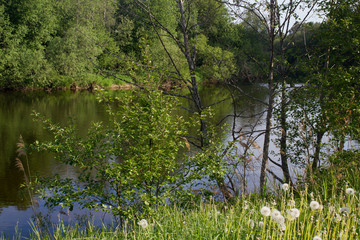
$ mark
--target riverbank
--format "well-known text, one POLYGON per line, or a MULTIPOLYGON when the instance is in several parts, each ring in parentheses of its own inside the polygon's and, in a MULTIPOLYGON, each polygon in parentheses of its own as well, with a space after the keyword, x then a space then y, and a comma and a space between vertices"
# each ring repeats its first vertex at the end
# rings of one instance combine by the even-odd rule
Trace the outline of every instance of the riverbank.
POLYGON ((74 84, 68 87, 45 88, 32 88, 28 87, 19 89, 1 89, 0 87, 0 92, 11 91, 19 91, 23 92, 34 91, 44 91, 48 92, 57 91, 68 91, 66 90, 79 91, 84 90, 91 91, 103 89, 106 90, 125 90, 132 89, 134 86, 130 84, 112 84, 109 86, 102 86, 95 83, 84 86, 78 86, 74 84))

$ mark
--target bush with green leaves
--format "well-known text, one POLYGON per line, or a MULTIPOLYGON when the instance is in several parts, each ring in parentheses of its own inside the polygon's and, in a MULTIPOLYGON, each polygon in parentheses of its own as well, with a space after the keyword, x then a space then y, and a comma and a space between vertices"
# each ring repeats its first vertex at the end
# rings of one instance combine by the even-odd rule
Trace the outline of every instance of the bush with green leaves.
POLYGON ((122 223, 124 219, 140 217, 145 214, 150 214, 156 205, 175 200, 182 194, 192 194, 182 188, 197 174, 191 174, 189 165, 190 157, 180 157, 186 150, 185 146, 189 145, 185 137, 188 127, 186 122, 180 117, 171 114, 175 107, 176 102, 173 98, 156 90, 137 90, 123 91, 121 97, 101 97, 101 101, 107 104, 110 121, 106 126, 102 122, 93 123, 93 127, 89 129, 86 137, 79 136, 75 126, 62 127, 36 114, 38 120, 42 121, 55 136, 51 142, 35 143, 33 149, 55 153, 55 158, 62 163, 73 167, 79 171, 78 176, 71 178, 63 178, 59 176, 38 179, 38 184, 34 185, 39 191, 49 206, 59 206, 67 207, 71 210, 76 203, 83 207, 108 212, 113 215, 118 223, 122 223))

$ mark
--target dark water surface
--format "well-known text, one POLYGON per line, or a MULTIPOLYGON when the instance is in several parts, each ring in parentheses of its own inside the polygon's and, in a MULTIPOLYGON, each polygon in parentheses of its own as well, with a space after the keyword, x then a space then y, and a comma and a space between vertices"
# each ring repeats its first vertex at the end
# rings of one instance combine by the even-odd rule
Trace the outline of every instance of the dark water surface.
MULTIPOLYGON (((106 108, 96 100, 97 95, 89 92, 79 92, 73 93, 69 91, 53 92, 54 93, 38 92, 4 92, 0 93, 0 233, 5 234, 10 237, 14 234, 16 224, 23 235, 27 235, 30 227, 29 223, 33 214, 30 203, 29 197, 21 189, 21 185, 24 181, 23 173, 18 170, 15 165, 16 151, 16 144, 21 134, 26 144, 32 143, 36 140, 42 141, 51 138, 48 133, 39 122, 34 121, 31 113, 35 111, 57 123, 66 124, 70 118, 74 118, 75 123, 78 125, 80 133, 85 134, 92 121, 100 121, 107 122, 106 108)), ((49 155, 41 154, 32 154, 29 159, 29 166, 32 174, 46 175, 50 175, 56 172, 63 176, 67 176, 75 174, 73 169, 67 167, 59 164, 49 155)), ((222 99, 230 96, 229 92, 224 87, 218 86, 209 86, 202 89, 202 95, 205 105, 209 105, 222 99)), ((251 101, 246 97, 236 99, 239 104, 238 108, 243 114, 252 115, 264 110, 264 106, 258 103, 251 101)), ((227 115, 233 113, 232 101, 228 100, 216 105, 214 121, 218 121, 227 115)), ((264 101, 267 97, 266 90, 249 86, 243 87, 248 94, 258 97, 264 101)), ((258 119, 254 117, 252 118, 245 118, 237 122, 238 126, 252 124, 258 119)), ((55 212, 52 216, 53 221, 56 221, 58 217, 58 212, 55 212)), ((40 201, 40 210, 46 212, 46 210, 40 201)), ((70 219, 66 215, 64 220, 75 221, 75 218, 70 219)), ((231 123, 233 119, 229 118, 225 122, 231 123)), ((116 90, 109 94, 117 95, 116 90)), ((183 111, 182 115, 187 115, 183 111)), ((225 131, 224 134, 230 134, 225 131)), ((97 215, 100 221, 100 215, 97 215)))

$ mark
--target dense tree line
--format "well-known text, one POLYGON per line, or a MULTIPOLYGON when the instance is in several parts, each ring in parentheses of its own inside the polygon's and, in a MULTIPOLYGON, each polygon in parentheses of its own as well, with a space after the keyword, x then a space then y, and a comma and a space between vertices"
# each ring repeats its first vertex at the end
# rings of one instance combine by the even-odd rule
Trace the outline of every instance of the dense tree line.
MULTIPOLYGON (((182 73, 186 73, 186 61, 181 52, 173 41, 166 40, 162 43, 157 37, 146 15, 130 1, 120 0, 116 2, 108 0, 104 1, 94 0, 90 1, 72 0, 57 1, 53 0, 31 0, 27 1, 0 1, 0 73, 1 77, 0 84, 1 89, 69 87, 73 83, 84 86, 92 82, 101 82, 104 69, 117 74, 129 75, 129 71, 134 69, 133 63, 145 64, 143 54, 150 56, 151 65, 155 65, 166 72, 175 70, 169 67, 169 60, 161 44, 165 44, 174 61, 180 64, 182 73)), ((267 46, 263 39, 261 31, 255 31, 243 22, 235 22, 225 5, 214 0, 196 0, 191 8, 191 19, 186 20, 194 26, 189 32, 192 44, 196 44, 196 58, 197 77, 211 81, 217 81, 229 78, 247 80, 259 79, 264 76, 253 59, 265 60, 267 46)), ((180 28, 178 23, 173 1, 151 1, 151 11, 159 22, 164 23, 170 31, 180 34, 180 28)), ((169 80, 168 74, 164 74, 162 81, 169 80)), ((247 21, 254 21, 252 16, 248 13, 247 21)))
MULTIPOLYGON (((80 85, 86 85, 94 81, 100 81, 99 76, 104 69, 127 75, 132 61, 143 62, 143 54, 148 50, 153 64, 163 68, 167 68, 169 63, 160 41, 156 37, 150 25, 141 9, 135 9, 131 1, 86 1, 70 0, 64 1, 42 0, 32 0, 30 1, 2 1, 0 8, 0 20, 1 42, 0 51, 1 57, 0 68, 1 80, 0 84, 1 88, 17 89, 26 87, 49 88, 68 86, 73 83, 80 85)), ((196 26, 192 31, 192 41, 196 41, 197 60, 197 75, 207 80, 218 81, 228 77, 242 81, 250 81, 263 79, 266 75, 262 70, 267 64, 267 57, 269 49, 265 31, 261 23, 250 11, 246 12, 241 21, 236 21, 224 4, 214 0, 196 0, 191 10, 192 21, 196 26)), ((174 2, 165 0, 151 3, 151 11, 160 22, 166 22, 166 27, 177 32, 179 28, 173 8, 174 2)), ((288 40, 303 44, 311 44, 310 39, 319 26, 308 24, 307 27, 303 26, 301 31, 296 31, 294 38, 288 40), (304 42, 304 36, 308 41, 304 42)), ((307 45, 299 48, 299 44, 295 44, 288 51, 288 61, 290 65, 294 65, 298 58, 305 55, 307 45)), ((184 58, 174 42, 164 41, 175 61, 182 64, 185 69, 186 62, 184 58)), ((292 68, 293 78, 306 77, 306 71, 298 68, 292 68)), ((170 72, 174 69, 165 69, 170 72)))
MULTIPOLYGON (((0 1, 0 87, 3 89, 68 87, 72 84, 86 86, 92 82, 101 82, 104 75, 103 69, 117 74, 128 75, 134 68, 134 63, 145 64, 143 56, 149 54, 151 63, 164 71, 162 82, 170 79, 167 73, 173 70, 162 44, 165 44, 174 61, 180 64, 182 73, 186 73, 186 61, 180 50, 173 41, 165 39, 163 43, 158 39, 145 13, 130 1, 126 0, 111 1, 51 0, 31 0, 27 1, 0 1)), ((218 81, 226 79, 235 79, 242 82, 263 80, 268 75, 263 70, 268 64, 269 43, 263 23, 248 8, 240 18, 231 12, 224 2, 213 0, 196 0, 189 11, 191 18, 186 20, 194 26, 189 32, 192 44, 196 46, 196 73, 198 77, 211 81, 218 81)), ((286 49, 286 63, 289 67, 286 74, 297 81, 306 81, 310 72, 299 63, 308 57, 312 46, 329 43, 324 34, 332 27, 327 24, 317 24, 300 24, 296 22, 291 28, 288 36, 284 40, 290 47, 286 49)), ((164 27, 180 35, 180 27, 177 20, 176 5, 174 1, 150 1, 151 12, 159 23, 166 23, 164 27)), ((280 51, 280 43, 277 39, 274 46, 280 51)))

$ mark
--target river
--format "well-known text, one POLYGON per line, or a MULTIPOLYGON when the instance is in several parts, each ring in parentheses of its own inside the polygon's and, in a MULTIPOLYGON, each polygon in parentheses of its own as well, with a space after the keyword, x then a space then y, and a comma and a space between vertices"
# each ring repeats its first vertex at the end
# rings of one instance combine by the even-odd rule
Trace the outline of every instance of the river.
MULTIPOLYGON (((37 140, 42 141, 50 138, 49 134, 39 123, 34 121, 31 113, 35 111, 57 123, 66 124, 72 118, 78 126, 80 133, 85 134, 92 121, 107 121, 106 108, 96 100, 97 95, 86 91, 72 92, 68 91, 50 92, 0 92, 0 219, 0 233, 13 237, 16 225, 23 235, 27 235, 30 228, 29 222, 33 214, 29 198, 21 189, 21 185, 24 181, 23 175, 15 166, 17 144, 20 134, 27 145, 37 140)), ((201 87, 201 94, 205 106, 210 105, 223 99, 229 98, 229 100, 220 102, 213 107, 215 112, 214 121, 219 121, 229 114, 233 114, 233 107, 228 88, 217 85, 201 87)), ((253 101, 248 97, 243 96, 237 98, 237 113, 245 116, 236 120, 236 128, 245 130, 257 125, 256 129, 263 129, 263 118, 255 115, 264 111, 266 106, 259 102, 253 101)), ((57 163, 50 155, 42 154, 32 154, 29 158, 29 165, 31 174, 50 175, 56 172, 63 176, 67 176, 75 174, 72 169, 57 163)), ((258 86, 242 86, 247 95, 266 101, 268 97, 266 88, 258 86)), ((259 162, 253 157, 252 167, 254 171, 247 176, 247 181, 251 182, 252 190, 258 183, 258 171, 259 162)), ((223 132, 225 141, 232 140, 231 132, 229 128, 223 132)), ((64 216, 64 221, 75 221, 74 215, 82 212, 76 212, 70 217, 64 216)), ((59 213, 55 212, 51 216, 52 221, 57 222, 59 213)), ((40 201, 39 211, 46 213, 47 210, 40 201)), ((233 120, 230 116, 224 122, 232 126, 233 120)), ((97 222, 101 220, 101 215, 94 213, 97 222)), ((260 137, 257 142, 261 146, 263 141, 260 137)), ((109 94, 116 95, 117 91, 109 91, 109 94)), ((186 117, 187 113, 179 110, 180 113, 186 117)))

